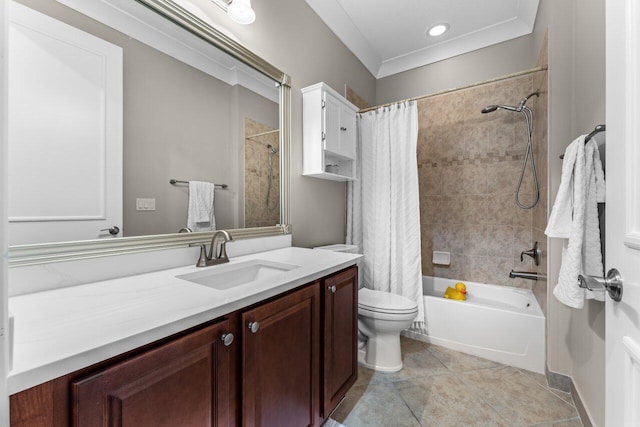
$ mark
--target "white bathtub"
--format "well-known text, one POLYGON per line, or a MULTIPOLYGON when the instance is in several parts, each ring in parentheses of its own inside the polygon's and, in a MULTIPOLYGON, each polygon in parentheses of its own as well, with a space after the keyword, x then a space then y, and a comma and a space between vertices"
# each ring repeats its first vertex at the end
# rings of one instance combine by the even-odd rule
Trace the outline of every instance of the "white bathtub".
POLYGON ((467 301, 455 301, 441 297, 448 285, 453 287, 458 280, 445 279, 423 276, 423 283, 427 334, 408 330, 403 332, 405 336, 485 358, 498 362, 540 373, 545 372, 545 319, 540 307, 531 291, 522 289, 463 281, 467 287, 467 301))

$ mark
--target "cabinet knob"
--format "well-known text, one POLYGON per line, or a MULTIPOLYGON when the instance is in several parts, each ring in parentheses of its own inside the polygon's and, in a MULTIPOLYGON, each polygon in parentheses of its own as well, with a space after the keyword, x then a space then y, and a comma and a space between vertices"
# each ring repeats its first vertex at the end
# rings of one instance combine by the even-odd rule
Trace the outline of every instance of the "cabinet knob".
POLYGON ((335 293, 337 289, 335 285, 332 285, 328 287, 328 289, 331 293, 335 293))
POLYGON ((344 132, 345 131, 347 131, 347 128, 343 126, 342 127, 341 125, 340 130, 344 132))
POLYGON ((221 336, 221 340, 222 340, 225 346, 229 346, 233 343, 234 339, 234 335, 231 333, 226 333, 221 336))
POLYGON ((255 334, 259 330, 260 324, 259 326, 259 322, 255 321, 256 322, 250 322, 248 325, 249 330, 253 333, 255 334))

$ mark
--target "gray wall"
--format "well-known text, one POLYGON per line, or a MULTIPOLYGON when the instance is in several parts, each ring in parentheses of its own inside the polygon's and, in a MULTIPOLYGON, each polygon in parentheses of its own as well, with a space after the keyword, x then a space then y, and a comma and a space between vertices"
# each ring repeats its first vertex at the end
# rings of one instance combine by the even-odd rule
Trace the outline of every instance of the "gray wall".
MULTIPOLYGON (((577 135, 590 132, 597 124, 604 123, 605 117, 605 0, 564 0, 553 2, 549 34, 550 56, 550 147, 549 158, 550 202, 555 199, 561 175, 561 163, 557 158, 577 135)), ((571 375, 577 390, 594 425, 604 427, 605 379, 605 329, 604 306, 603 302, 587 301, 583 310, 571 309, 560 304, 551 296, 549 302, 553 307, 550 326, 549 370, 571 375)), ((550 290, 557 280, 562 247, 557 239, 551 239, 549 253, 550 290)))
POLYGON ((307 247, 342 242, 345 238, 346 184, 302 176, 302 103, 301 88, 323 81, 341 93, 346 83, 370 103, 375 100, 375 79, 329 29, 305 2, 300 0, 253 1, 257 17, 253 24, 246 26, 235 24, 220 11, 212 9, 209 13, 216 26, 226 27, 241 43, 292 77, 292 177, 291 184, 293 235, 293 245, 307 247))
POLYGON ((479 50, 380 79, 376 82, 376 104, 381 104, 407 98, 434 93, 444 90, 461 87, 535 67, 546 29, 550 0, 541 0, 534 30, 532 34, 487 47, 479 50))

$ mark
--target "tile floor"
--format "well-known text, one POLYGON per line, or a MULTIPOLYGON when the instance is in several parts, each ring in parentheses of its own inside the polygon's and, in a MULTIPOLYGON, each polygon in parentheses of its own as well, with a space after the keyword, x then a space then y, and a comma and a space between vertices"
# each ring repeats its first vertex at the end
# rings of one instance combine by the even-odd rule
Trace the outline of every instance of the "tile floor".
POLYGON ((367 427, 474 426, 492 426, 583 427, 570 394, 549 388, 543 375, 534 373, 403 337, 402 344, 404 368, 400 372, 387 374, 376 372, 360 367, 358 380, 325 426, 367 427))

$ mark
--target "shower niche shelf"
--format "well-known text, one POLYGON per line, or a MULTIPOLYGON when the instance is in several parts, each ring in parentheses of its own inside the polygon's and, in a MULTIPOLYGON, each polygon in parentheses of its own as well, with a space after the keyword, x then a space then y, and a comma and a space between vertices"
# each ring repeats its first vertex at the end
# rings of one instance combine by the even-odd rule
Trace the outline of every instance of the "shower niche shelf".
POLYGON ((303 175, 338 181, 346 181, 355 180, 356 174, 356 116, 358 109, 333 89, 324 83, 319 83, 302 89, 303 99, 303 175))

